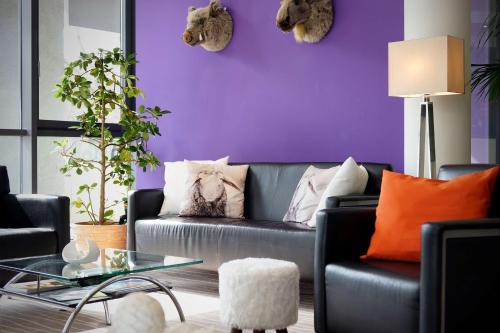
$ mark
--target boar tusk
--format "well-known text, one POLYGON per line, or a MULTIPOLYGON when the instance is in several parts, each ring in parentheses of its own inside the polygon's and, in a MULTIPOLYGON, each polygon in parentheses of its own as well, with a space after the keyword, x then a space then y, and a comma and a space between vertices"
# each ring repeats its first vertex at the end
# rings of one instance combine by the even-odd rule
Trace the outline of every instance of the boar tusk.
POLYGON ((202 41, 203 41, 203 36, 201 32, 199 35, 199 40, 202 41))

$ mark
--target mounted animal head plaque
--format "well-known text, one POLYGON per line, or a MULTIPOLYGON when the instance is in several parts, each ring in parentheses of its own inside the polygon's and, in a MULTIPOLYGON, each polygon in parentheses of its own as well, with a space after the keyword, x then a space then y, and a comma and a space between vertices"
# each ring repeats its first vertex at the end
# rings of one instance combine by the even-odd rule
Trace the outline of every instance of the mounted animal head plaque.
POLYGON ((332 0, 281 0, 279 9, 276 18, 277 27, 284 32, 288 32, 293 30, 295 39, 299 43, 305 42, 312 43, 318 42, 327 35, 331 28, 333 23, 333 17, 334 13, 332 0))
POLYGON ((229 43, 232 37, 233 27, 233 20, 226 8, 221 6, 219 0, 211 0, 207 7, 200 8, 190 7, 188 10, 187 25, 182 37, 185 43, 191 46, 199 45, 208 51, 215 52, 223 50, 229 43))

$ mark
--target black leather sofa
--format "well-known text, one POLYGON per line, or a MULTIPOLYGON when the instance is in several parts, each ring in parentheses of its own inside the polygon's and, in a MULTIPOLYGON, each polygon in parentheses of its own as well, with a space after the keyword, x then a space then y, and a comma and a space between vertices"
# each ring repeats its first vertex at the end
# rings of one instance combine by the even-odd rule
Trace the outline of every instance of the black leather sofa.
MULTIPOLYGON (((289 164, 263 163, 250 164, 247 175, 245 191, 245 220, 224 218, 183 217, 173 216, 157 217, 164 198, 162 189, 151 189, 134 191, 129 194, 128 219, 128 249, 150 253, 175 255, 203 259, 205 263, 199 267, 216 271, 223 262, 235 259, 249 257, 268 257, 292 261, 298 264, 302 279, 313 280, 313 266, 315 230, 297 223, 284 223, 282 219, 287 210, 296 187, 304 171, 311 164, 321 168, 329 168, 340 163, 293 163, 289 164)), ((369 173, 369 181, 363 199, 366 204, 379 197, 382 171, 392 167, 387 164, 363 163, 369 173)), ((340 200, 336 198, 329 201, 329 205, 349 205, 350 197, 340 200)))
MULTIPOLYGON (((61 252, 63 247, 69 242, 70 237, 69 230, 70 226, 69 197, 37 194, 29 195, 15 195, 10 193, 9 181, 6 166, 0 166, 0 215, 1 224, 0 231, 0 259, 5 259, 43 255, 61 252)), ((0 270, 0 285, 4 284, 11 277, 13 273, 0 270)))
MULTIPOLYGON (((375 208, 340 208, 323 210, 319 213, 316 237, 315 264, 315 332, 320 333, 332 332, 339 333, 383 333, 500 332, 498 313, 500 306, 500 266, 497 259, 500 252, 500 178, 494 193, 489 219, 423 224, 421 263, 409 263, 371 260, 362 262, 358 257, 366 252, 374 230, 375 208)), ((447 179, 488 168, 492 165, 452 165, 440 168, 439 179, 447 179)))

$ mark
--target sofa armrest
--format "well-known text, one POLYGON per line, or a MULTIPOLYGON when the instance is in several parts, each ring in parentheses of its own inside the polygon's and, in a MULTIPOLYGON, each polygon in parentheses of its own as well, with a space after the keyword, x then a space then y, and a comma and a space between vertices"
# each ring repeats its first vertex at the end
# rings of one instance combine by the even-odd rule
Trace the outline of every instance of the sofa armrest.
POLYGON ((314 306, 315 328, 317 333, 326 333, 326 308, 325 285, 325 268, 328 263, 341 260, 355 259, 366 253, 372 235, 374 231, 375 219, 375 208, 367 207, 362 207, 358 208, 341 208, 322 210, 318 212, 317 219, 314 266, 314 306))
POLYGON ((68 197, 51 195, 35 194, 20 194, 15 196, 27 215, 35 227, 52 229, 56 232, 58 241, 57 249, 59 253, 70 240, 70 201, 68 197))
POLYGON ((442 331, 442 327, 446 324, 447 331, 470 331, 473 326, 472 331, 500 331, 500 326, 496 318, 497 314, 496 308, 490 306, 491 302, 497 305, 500 288, 498 281, 500 277, 500 266, 496 263, 497 255, 500 251, 500 219, 480 219, 478 220, 452 221, 430 223, 422 225, 421 279, 420 300, 420 332, 438 333, 442 331))
POLYGON ((347 196, 336 196, 328 197, 326 203, 326 208, 329 209, 341 207, 377 207, 379 199, 379 195, 349 195, 347 196))
POLYGON ((127 226, 127 248, 130 250, 136 250, 135 235, 135 221, 141 217, 156 216, 159 214, 164 198, 163 189, 144 189, 142 190, 129 191, 128 195, 127 226))

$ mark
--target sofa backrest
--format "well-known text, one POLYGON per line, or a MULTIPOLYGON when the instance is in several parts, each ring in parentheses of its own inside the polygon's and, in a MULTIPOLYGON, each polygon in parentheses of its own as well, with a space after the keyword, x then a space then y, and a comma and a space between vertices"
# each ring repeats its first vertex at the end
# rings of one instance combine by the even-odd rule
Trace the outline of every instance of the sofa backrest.
MULTIPOLYGON (((324 162, 320 163, 250 163, 246 179, 245 196, 245 217, 250 219, 274 221, 282 221, 283 217, 288 209, 291 200, 297 185, 300 179, 308 166, 313 165, 319 168, 328 168, 342 164, 338 162, 327 163, 324 162)), ((365 194, 379 194, 383 170, 391 170, 391 164, 364 163, 360 163, 366 168, 369 174, 369 178, 365 194)))
MULTIPOLYGON (((445 165, 441 166, 438 175, 438 179, 445 180, 449 180, 454 178, 460 176, 471 173, 478 172, 497 166, 494 164, 471 164, 469 165, 445 165)), ((491 202, 489 217, 500 217, 500 177, 498 177, 496 183, 491 202)))

